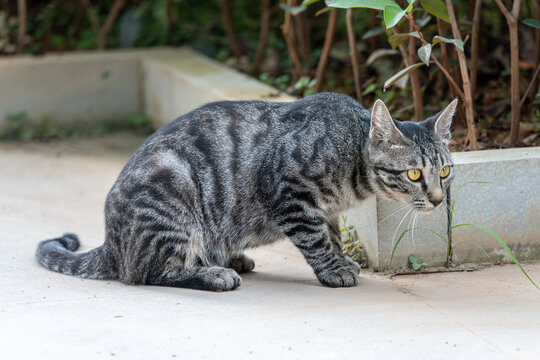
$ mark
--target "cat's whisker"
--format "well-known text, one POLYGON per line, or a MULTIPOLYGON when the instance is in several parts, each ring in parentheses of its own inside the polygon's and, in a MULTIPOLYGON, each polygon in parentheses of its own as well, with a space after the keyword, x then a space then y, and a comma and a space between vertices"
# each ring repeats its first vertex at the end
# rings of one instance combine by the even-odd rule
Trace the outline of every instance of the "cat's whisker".
POLYGON ((414 216, 414 218, 412 226, 412 242, 414 248, 415 246, 415 242, 416 228, 419 215, 419 213, 415 213, 414 216))
POLYGON ((412 215, 409 220, 407 229, 410 229, 408 236, 411 241, 412 241, 413 230, 412 229, 414 216, 416 212, 416 210, 412 215))
POLYGON ((379 222, 379 224, 383 222, 383 221, 396 214, 402 211, 408 207, 412 206, 408 204, 405 205, 399 209, 390 214, 386 216, 382 219, 379 222))
POLYGON ((406 217, 415 209, 411 207, 407 212, 399 223, 392 238, 392 249, 394 248, 395 240, 397 233, 401 226, 401 225, 406 218, 406 217))

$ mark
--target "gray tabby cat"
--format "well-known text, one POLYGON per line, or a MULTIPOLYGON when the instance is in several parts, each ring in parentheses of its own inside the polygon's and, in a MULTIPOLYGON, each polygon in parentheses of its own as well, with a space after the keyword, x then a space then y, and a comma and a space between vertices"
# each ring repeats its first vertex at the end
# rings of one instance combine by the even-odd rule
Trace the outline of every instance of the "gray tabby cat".
POLYGON ((371 113, 348 96, 330 93, 321 93, 290 103, 275 103, 260 101, 217 102, 205 105, 169 123, 147 139, 126 164, 105 201, 106 237, 103 245, 86 253, 74 253, 79 247, 78 236, 71 234, 41 242, 37 250, 37 259, 44 266, 57 272, 91 279, 118 279, 127 284, 148 284, 220 291, 236 289, 242 281, 238 273, 252 271, 255 263, 242 253, 244 249, 269 244, 288 237, 301 252, 322 284, 332 287, 347 287, 357 285, 359 265, 342 255, 338 213, 373 194, 409 204, 419 211, 430 211, 440 205, 453 176, 451 155, 448 147, 451 121, 457 103, 456 99, 441 113, 420 123, 394 121, 383 102, 378 99, 371 113))

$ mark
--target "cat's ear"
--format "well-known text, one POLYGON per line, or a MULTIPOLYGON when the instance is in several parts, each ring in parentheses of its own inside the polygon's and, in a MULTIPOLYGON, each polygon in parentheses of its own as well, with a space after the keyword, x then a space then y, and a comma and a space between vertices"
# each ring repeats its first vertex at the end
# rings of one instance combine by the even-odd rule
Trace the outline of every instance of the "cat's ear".
POLYGON ((402 146, 406 144, 406 140, 400 130, 396 126, 386 106, 383 101, 379 99, 374 103, 371 114, 371 125, 369 134, 370 140, 376 147, 386 146, 390 147, 395 146, 402 146))
POLYGON ((451 138, 451 130, 452 120, 455 113, 457 107, 458 99, 454 99, 447 107, 432 120, 433 124, 432 126, 435 132, 444 142, 449 142, 451 138))

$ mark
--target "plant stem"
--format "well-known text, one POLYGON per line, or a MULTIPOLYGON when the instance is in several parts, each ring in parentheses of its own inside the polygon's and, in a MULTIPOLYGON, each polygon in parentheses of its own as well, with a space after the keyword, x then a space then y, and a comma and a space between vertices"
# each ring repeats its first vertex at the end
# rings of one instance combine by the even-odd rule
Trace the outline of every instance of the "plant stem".
POLYGON ((520 102, 520 106, 524 106, 523 105, 528 95, 533 88, 535 84, 539 77, 540 71, 540 63, 539 63, 531 80, 520 102))
POLYGON ((349 8, 346 12, 346 16, 347 30, 349 46, 351 62, 353 73, 356 98, 359 103, 362 103, 362 90, 361 86, 359 69, 356 51, 356 42, 353 21, 353 9, 349 8))
POLYGON ((299 50, 299 54, 302 59, 307 72, 309 72, 309 43, 305 23, 305 13, 301 13, 293 16, 293 23, 294 21, 297 37, 299 50))
MULTIPOLYGON (((293 30, 291 26, 292 16, 290 12, 285 11, 284 22, 282 30, 288 50, 289 56, 294 66, 293 75, 293 82, 295 82, 299 79, 303 72, 302 65, 297 52, 296 48, 296 44, 294 38, 293 30)), ((288 0, 287 3, 288 5, 292 6, 294 0, 288 0)))
POLYGON ((445 76, 454 91, 464 103, 465 101, 465 96, 464 94, 459 87, 450 74, 446 69, 438 60, 434 55, 432 52, 431 57, 431 58, 439 68, 445 76))
MULTIPOLYGON (((419 80, 418 71, 412 71, 409 75, 412 89, 415 114, 415 121, 419 121, 423 120, 424 116, 423 102, 421 89, 419 80)), ((409 59, 409 63, 412 64, 415 62, 416 52, 415 40, 413 37, 409 37, 408 46, 409 46, 408 53, 409 59)), ((413 27, 419 33, 420 33, 412 15, 408 16, 410 21, 409 26, 409 30, 412 31, 413 27)), ((421 40, 424 45, 425 40, 421 36, 421 40)))
MULTIPOLYGON (((456 47, 455 49, 457 53, 461 71, 464 94, 465 96, 464 103, 466 114, 468 132, 469 146, 471 150, 477 150, 478 146, 477 141, 477 133, 474 121, 474 116, 473 103, 470 83, 466 60, 464 52, 456 47)), ((451 0, 446 0, 446 4, 447 6, 453 34, 455 39, 462 40, 461 34, 458 25, 451 0)))
POLYGON ((482 0, 475 0, 475 1, 472 30, 471 37, 471 58, 470 62, 471 72, 470 76, 471 78, 471 91, 473 94, 476 93, 477 76, 478 56, 479 37, 480 29, 480 25, 482 4, 482 0))
POLYGON ((108 35, 120 11, 125 4, 126 0, 115 0, 103 26, 100 28, 98 38, 98 49, 102 50, 106 48, 106 43, 108 35))
POLYGON ((271 8, 270 0, 262 0, 261 7, 262 7, 261 14, 261 26, 258 44, 254 58, 252 67, 251 72, 254 73, 258 72, 262 62, 264 58, 265 52, 267 46, 270 27, 270 21, 272 13, 271 8))
POLYGON ((447 250, 446 263, 446 267, 449 268, 452 262, 453 253, 452 240, 452 219, 453 215, 452 211, 453 211, 451 204, 452 203, 451 198, 451 194, 450 187, 449 187, 446 194, 447 206, 447 250))
POLYGON ((336 8, 332 8, 330 11, 325 40, 321 56, 317 67, 316 74, 316 82, 314 90, 316 92, 321 92, 324 78, 324 74, 327 66, 333 42, 334 34, 337 21, 338 11, 336 8))
MULTIPOLYGON (((535 63, 536 66, 540 66, 540 29, 534 29, 535 39, 535 55, 534 59, 535 63)), ((540 21, 540 2, 537 0, 533 0, 536 8, 536 14, 535 19, 539 21, 540 21)), ((538 88, 538 78, 537 78, 534 83, 532 87, 536 89, 538 88)), ((531 93, 533 99, 535 95, 533 92, 532 95, 531 93)))
POLYGON ((21 53, 23 51, 25 38, 26 34, 27 20, 27 5, 26 0, 18 0, 18 26, 17 49, 17 53, 21 53))
POLYGON ((422 34, 419 29, 418 25, 417 25, 413 16, 412 13, 408 15, 407 16, 407 17, 409 21, 412 26, 413 29, 410 28, 409 31, 413 32, 411 31, 414 29, 417 33, 421 41, 422 45, 426 45, 427 43, 424 38, 422 34))
POLYGON ((514 0, 511 12, 505 7, 501 0, 494 0, 506 19, 509 30, 511 67, 511 121, 510 138, 509 140, 510 146, 515 146, 518 139, 519 133, 521 108, 520 104, 519 77, 519 49, 518 26, 518 21, 520 10, 521 0, 514 0))
POLYGON ((233 26, 231 12, 232 2, 229 0, 220 0, 220 13, 222 22, 227 36, 230 49, 233 54, 236 58, 238 64, 240 61, 240 59, 243 55, 243 53, 235 35, 233 26))
POLYGON ((92 29, 96 35, 97 37, 98 35, 100 30, 99 23, 97 16, 93 7, 90 1, 91 0, 80 0, 84 7, 90 22, 92 29))

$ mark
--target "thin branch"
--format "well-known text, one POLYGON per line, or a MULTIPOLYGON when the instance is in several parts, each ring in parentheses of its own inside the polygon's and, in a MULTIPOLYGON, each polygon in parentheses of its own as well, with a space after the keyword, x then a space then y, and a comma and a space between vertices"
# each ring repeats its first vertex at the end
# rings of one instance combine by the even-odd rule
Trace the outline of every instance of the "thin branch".
POLYGON ((447 70, 438 60, 432 53, 431 58, 439 68, 446 78, 454 91, 465 104, 465 96, 461 89, 447 70))
POLYGON ((261 26, 258 45, 256 51, 251 71, 252 73, 256 73, 259 69, 264 58, 265 52, 267 46, 270 27, 270 21, 272 13, 270 0, 262 0, 261 7, 262 7, 261 14, 261 26))
POLYGON ((471 58, 470 62, 471 72, 470 76, 471 78, 471 92, 474 94, 476 91, 477 79, 478 57, 479 38, 482 3, 482 0, 475 0, 475 4, 474 9, 472 30, 471 39, 471 58))
POLYGON ((91 0, 80 0, 84 7, 88 17, 90 21, 90 24, 94 33, 98 36, 100 29, 99 22, 97 16, 93 7, 90 1, 91 0))
MULTIPOLYGON (((535 55, 534 59, 535 63, 535 66, 540 66, 540 29, 534 29, 535 41, 535 55)), ((535 4, 536 10, 535 19, 540 21, 540 2, 537 0, 533 0, 534 4, 535 4)), ((538 80, 537 78, 533 85, 533 88, 538 88, 538 80)), ((533 93, 531 93, 531 97, 533 97, 536 95, 533 93)))
POLYGON ((495 1, 498 6, 500 10, 507 20, 507 22, 509 18, 513 20, 513 16, 504 5, 501 1, 502 0, 495 0, 495 1))
POLYGON ((324 75, 328 62, 333 42, 334 34, 337 21, 338 11, 336 8, 332 8, 330 11, 325 40, 321 56, 317 67, 316 74, 316 79, 315 92, 320 92, 322 88, 324 75))
POLYGON ((231 0, 220 0, 220 13, 222 22, 228 39, 228 43, 232 53, 236 58, 238 63, 243 55, 241 48, 236 38, 232 22, 231 9, 231 0))
MULTIPOLYGON (((465 55, 463 51, 456 48, 457 53, 461 71, 464 94, 464 102, 466 113, 468 131, 469 145, 471 150, 477 150, 478 146, 477 141, 477 133, 474 121, 474 116, 473 103, 470 82, 465 55)), ((448 11, 452 29, 454 39, 462 40, 461 34, 458 25, 451 0, 446 0, 448 11)))
MULTIPOLYGON (((414 71, 409 74, 409 77, 412 90, 415 115, 415 121, 419 121, 423 120, 424 116, 423 102, 421 89, 419 79, 418 72, 414 71)), ((408 45, 409 45, 408 53, 409 59, 409 63, 411 64, 415 62, 416 54, 415 38, 409 37, 408 45)), ((412 15, 409 18, 413 20, 409 22, 409 30, 411 33, 414 28, 418 33, 420 32, 416 24, 412 15)), ((421 40, 425 41, 422 37, 421 40)))
POLYGON ((115 0, 103 26, 100 29, 98 39, 98 49, 102 50, 105 49, 108 35, 111 30, 118 15, 121 10, 125 4, 127 0, 115 0))
POLYGON ((510 48, 511 86, 510 84, 511 106, 511 125, 509 142, 511 146, 515 146, 519 136, 520 119, 521 113, 519 80, 519 45, 518 20, 521 2, 520 0, 514 0, 511 14, 509 12, 500 0, 495 0, 501 12, 502 12, 506 19, 509 30, 510 48))
POLYGON ((82 17, 84 9, 81 3, 82 2, 77 2, 77 6, 74 20, 68 31, 68 39, 73 39, 74 37, 78 32, 82 21, 82 17))
POLYGON ((18 0, 18 28, 17 49, 17 53, 21 53, 23 51, 25 38, 26 34, 27 20, 27 5, 26 0, 18 0))
MULTIPOLYGON (((431 51, 430 57, 440 69, 447 79, 449 83, 457 95, 461 98, 464 103, 465 101, 465 96, 453 78, 448 72, 445 67, 441 64, 431 51)), ((423 45, 427 44, 414 19, 410 14, 409 19, 414 28, 418 35, 423 45)), ((397 31, 393 29, 395 34, 397 31)), ((446 59, 446 67, 448 63, 446 59)), ((410 61, 408 66, 412 64, 410 61)), ((444 49, 444 53, 445 51, 447 49, 444 49)))
MULTIPOLYGON (((297 81, 303 73, 302 65, 297 53, 296 46, 294 38, 293 30, 291 26, 292 21, 292 17, 291 12, 285 11, 284 23, 282 27, 282 33, 283 33, 288 50, 289 56, 295 68, 293 72, 293 81, 297 81)), ((288 0, 288 5, 292 5, 292 0, 288 0)))
POLYGON ((362 95, 362 89, 360 79, 360 74, 358 65, 358 61, 356 51, 356 41, 353 22, 353 9, 349 8, 346 12, 346 19, 349 48, 355 88, 356 98, 359 103, 362 103, 363 100, 362 95))
POLYGON ((296 32, 298 43, 299 53, 305 65, 309 65, 309 43, 307 39, 307 35, 305 25, 305 14, 303 12, 293 16, 293 22, 295 25, 296 32))
POLYGON ((530 92, 534 87, 534 85, 539 77, 540 71, 540 65, 539 63, 532 78, 520 102, 520 107, 522 107, 523 106, 526 99, 530 92))

